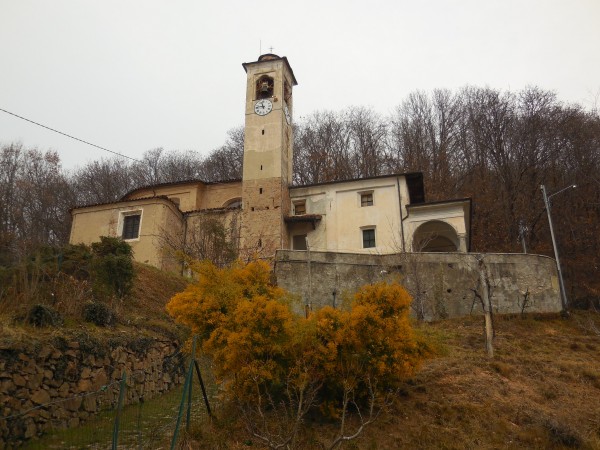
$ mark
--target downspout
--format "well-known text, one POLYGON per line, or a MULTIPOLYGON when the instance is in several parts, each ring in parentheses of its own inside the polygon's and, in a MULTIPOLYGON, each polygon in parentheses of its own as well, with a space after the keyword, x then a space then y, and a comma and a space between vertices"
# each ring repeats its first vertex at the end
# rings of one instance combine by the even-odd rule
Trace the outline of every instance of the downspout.
MULTIPOLYGON (((185 249, 187 242, 187 230, 188 226, 187 219, 188 221, 188 216, 184 214, 182 214, 183 222, 183 249, 185 249)), ((185 264, 185 260, 182 260, 181 265, 181 276, 184 276, 185 264)))
POLYGON ((397 177, 397 188, 399 204, 399 210, 401 230, 402 248, 402 252, 406 252, 405 239, 403 223, 405 219, 405 218, 402 217, 402 197, 400 187, 400 177, 397 177))

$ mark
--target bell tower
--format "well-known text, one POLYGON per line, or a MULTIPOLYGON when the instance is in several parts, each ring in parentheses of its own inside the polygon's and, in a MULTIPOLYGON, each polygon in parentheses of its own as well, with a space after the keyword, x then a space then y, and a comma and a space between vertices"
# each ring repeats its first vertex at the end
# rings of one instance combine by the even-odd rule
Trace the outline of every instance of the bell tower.
POLYGON ((247 77, 245 112, 245 129, 242 192, 242 217, 240 251, 242 257, 250 257, 256 255, 269 257, 274 255, 275 250, 288 247, 284 218, 289 212, 290 202, 288 189, 292 179, 293 146, 292 131, 292 116, 293 106, 292 89, 297 83, 295 77, 286 57, 282 57, 272 54, 263 54, 257 61, 243 64, 247 77))

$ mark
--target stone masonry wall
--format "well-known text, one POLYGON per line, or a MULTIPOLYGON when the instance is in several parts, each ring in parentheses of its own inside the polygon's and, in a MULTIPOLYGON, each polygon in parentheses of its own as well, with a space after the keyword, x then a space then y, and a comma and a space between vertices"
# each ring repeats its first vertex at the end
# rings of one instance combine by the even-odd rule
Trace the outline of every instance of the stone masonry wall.
POLYGON ((183 368, 181 358, 173 357, 178 354, 179 346, 177 342, 146 337, 128 339, 121 337, 110 338, 102 343, 82 333, 67 337, 48 337, 48 340, 32 341, 0 345, 0 449, 10 448, 45 431, 77 426, 93 416, 100 410, 115 408, 119 393, 119 382, 125 369, 128 378, 125 403, 137 403, 142 397, 146 400, 169 390, 183 381, 183 368))
POLYGON ((303 302, 298 307, 299 313, 309 302, 313 310, 333 303, 335 290, 337 306, 363 285, 381 281, 397 280, 407 288, 413 297, 413 312, 416 313, 417 301, 421 299, 423 315, 426 321, 482 313, 481 304, 474 293, 480 294, 478 258, 483 257, 484 270, 489 280, 492 304, 496 313, 519 313, 526 297, 525 312, 560 312, 561 306, 555 260, 544 256, 527 254, 416 253, 409 253, 389 255, 373 255, 325 252, 287 251, 277 251, 275 267, 275 274, 278 285, 300 296, 303 302))

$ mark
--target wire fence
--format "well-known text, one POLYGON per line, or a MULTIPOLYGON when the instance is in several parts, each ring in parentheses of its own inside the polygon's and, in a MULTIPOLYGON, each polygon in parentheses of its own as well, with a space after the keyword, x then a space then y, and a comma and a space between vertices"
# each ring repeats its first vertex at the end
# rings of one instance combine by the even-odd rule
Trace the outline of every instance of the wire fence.
POLYGON ((207 361, 178 352, 163 362, 164 371, 156 382, 178 380, 177 386, 164 394, 151 398, 145 398, 144 393, 150 391, 144 371, 123 371, 119 379, 113 381, 97 390, 51 401, 7 417, 0 417, 0 430, 8 431, 9 440, 3 444, 0 440, 0 449, 18 448, 31 449, 172 449, 176 448, 184 432, 193 423, 206 419, 210 413, 210 406, 213 402, 216 386, 207 361), (43 423, 45 431, 42 436, 36 436, 36 423, 43 423))

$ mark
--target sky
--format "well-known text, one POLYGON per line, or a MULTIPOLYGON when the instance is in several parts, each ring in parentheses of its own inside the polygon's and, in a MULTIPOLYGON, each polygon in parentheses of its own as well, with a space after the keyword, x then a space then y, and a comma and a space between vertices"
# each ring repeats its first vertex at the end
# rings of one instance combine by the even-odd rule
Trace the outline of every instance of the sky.
MULTIPOLYGON (((534 85, 555 92, 561 101, 593 108, 600 102, 600 0, 361 0, 281 1, 129 0, 0 0, 0 108, 102 147, 139 159, 149 149, 211 151, 224 143, 229 129, 243 125, 246 76, 241 64, 257 60, 261 52, 287 56, 299 83, 294 90, 295 120, 319 110, 340 110, 350 106, 369 106, 382 115, 389 115, 414 90, 429 92, 437 88, 456 89, 468 85, 515 91, 534 85)), ((0 145, 19 141, 26 147, 58 151, 64 168, 70 170, 111 154, 55 133, 0 111, 0 145)))

